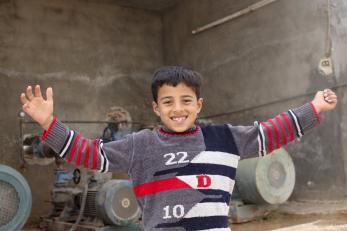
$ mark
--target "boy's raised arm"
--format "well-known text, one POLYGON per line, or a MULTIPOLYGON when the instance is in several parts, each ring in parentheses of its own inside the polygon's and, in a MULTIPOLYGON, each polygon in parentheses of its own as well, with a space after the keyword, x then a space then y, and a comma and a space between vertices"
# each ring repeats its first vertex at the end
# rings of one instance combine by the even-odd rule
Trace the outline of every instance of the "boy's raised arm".
POLYGON ((325 89, 324 91, 318 91, 312 101, 303 105, 303 106, 281 113, 273 118, 263 122, 255 122, 254 126, 229 126, 241 157, 242 158, 247 158, 257 156, 255 155, 263 156, 271 152, 302 136, 305 132, 313 127, 320 122, 320 117, 319 113, 331 110, 335 108, 337 103, 337 97, 335 93, 329 89, 325 89))
POLYGON ((77 167, 82 166, 86 168, 103 172, 115 170, 129 171, 131 163, 133 137, 130 135, 122 140, 106 143, 99 139, 89 139, 81 136, 78 132, 71 130, 64 124, 58 120, 53 115, 53 92, 52 88, 47 88, 46 93, 47 97, 46 101, 43 97, 39 85, 36 85, 33 93, 31 85, 27 87, 26 92, 21 94, 20 98, 24 112, 28 115, 35 121, 40 124, 44 131, 41 137, 58 155, 77 167))

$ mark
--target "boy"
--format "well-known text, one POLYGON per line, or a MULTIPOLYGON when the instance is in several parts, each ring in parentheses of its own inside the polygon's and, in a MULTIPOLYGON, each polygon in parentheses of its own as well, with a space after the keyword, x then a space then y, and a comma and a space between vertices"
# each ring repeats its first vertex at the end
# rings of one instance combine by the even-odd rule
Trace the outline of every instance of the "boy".
POLYGON ((337 101, 337 96, 330 90, 319 91, 311 102, 300 107, 281 114, 272 119, 262 123, 255 122, 253 126, 212 125, 201 128, 195 125, 195 121, 204 101, 200 97, 201 76, 197 72, 181 67, 164 67, 155 72, 152 83, 153 105, 153 110, 163 124, 162 128, 152 131, 147 129, 130 135, 122 140, 106 143, 101 140, 90 140, 82 137, 77 132, 70 130, 53 116, 53 95, 52 88, 46 89, 47 101, 42 98, 40 87, 36 86, 34 95, 30 86, 21 95, 22 109, 45 129, 42 138, 59 156, 76 165, 92 169, 97 169, 101 172, 120 170, 127 171, 133 183, 135 195, 142 210, 142 220, 144 230, 228 230, 228 205, 234 185, 235 174, 239 159, 265 155, 295 139, 301 137, 305 131, 315 126, 320 120, 319 113, 335 108, 337 101))

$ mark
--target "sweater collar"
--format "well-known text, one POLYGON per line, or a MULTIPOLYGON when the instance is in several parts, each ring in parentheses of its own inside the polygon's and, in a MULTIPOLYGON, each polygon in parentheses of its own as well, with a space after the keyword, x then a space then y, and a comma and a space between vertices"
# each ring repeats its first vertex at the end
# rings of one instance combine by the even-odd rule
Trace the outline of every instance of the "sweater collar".
POLYGON ((200 129, 200 127, 195 125, 193 127, 183 132, 175 132, 169 129, 164 126, 163 126, 159 128, 159 132, 164 135, 171 136, 186 136, 195 135, 200 129))

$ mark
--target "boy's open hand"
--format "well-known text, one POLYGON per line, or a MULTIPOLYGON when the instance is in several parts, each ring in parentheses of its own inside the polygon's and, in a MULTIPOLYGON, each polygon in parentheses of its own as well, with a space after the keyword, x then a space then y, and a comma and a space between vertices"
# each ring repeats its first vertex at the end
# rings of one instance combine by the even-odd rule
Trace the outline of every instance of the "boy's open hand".
POLYGON ((47 88, 46 92, 47 100, 46 100, 42 97, 41 90, 39 85, 35 86, 34 94, 33 95, 32 87, 28 86, 26 90, 26 93, 21 93, 20 98, 24 112, 29 115, 32 119, 40 124, 43 128, 47 130, 53 118, 53 91, 51 87, 47 88))
POLYGON ((323 90, 325 91, 318 91, 312 101, 312 103, 315 107, 318 113, 331 110, 335 108, 337 103, 337 97, 335 93, 332 90, 328 89, 323 90))

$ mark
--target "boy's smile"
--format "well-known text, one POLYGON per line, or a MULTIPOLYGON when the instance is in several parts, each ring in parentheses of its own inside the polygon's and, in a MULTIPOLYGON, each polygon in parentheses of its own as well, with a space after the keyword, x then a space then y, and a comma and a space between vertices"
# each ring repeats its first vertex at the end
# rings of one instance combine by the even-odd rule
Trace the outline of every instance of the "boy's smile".
POLYGON ((159 88, 158 92, 157 103, 155 102, 152 103, 154 112, 159 116, 163 124, 169 129, 175 132, 183 132, 193 127, 198 114, 202 107, 202 98, 197 99, 197 97, 193 89, 183 83, 181 83, 174 87, 170 85, 165 84, 159 88))

